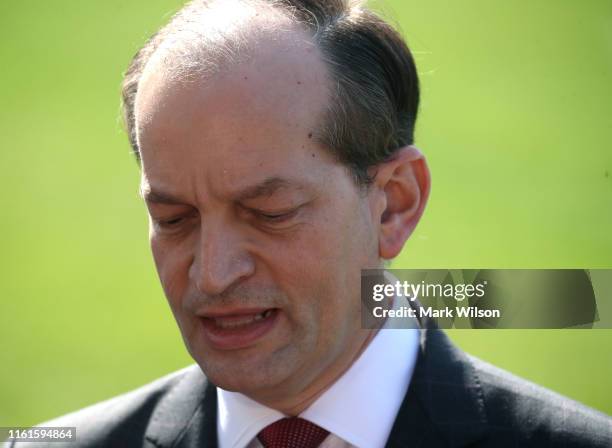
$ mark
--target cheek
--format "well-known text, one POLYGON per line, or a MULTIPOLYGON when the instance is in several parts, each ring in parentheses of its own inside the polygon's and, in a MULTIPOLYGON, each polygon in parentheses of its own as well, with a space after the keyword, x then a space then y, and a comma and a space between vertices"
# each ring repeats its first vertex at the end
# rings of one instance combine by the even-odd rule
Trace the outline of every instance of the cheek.
POLYGON ((183 254, 176 246, 165 244, 153 238, 151 240, 151 247, 159 278, 165 295, 182 335, 187 348, 191 352, 191 341, 196 330, 196 323, 190 315, 183 310, 182 302, 188 290, 189 278, 190 257, 183 254))
POLYGON ((361 277, 361 269, 378 266, 377 249, 377 241, 368 211, 364 206, 363 202, 355 199, 336 223, 335 230, 328 241, 330 253, 330 261, 324 274, 329 284, 329 288, 333 291, 333 296, 329 297, 329 304, 324 304, 329 313, 334 313, 331 319, 351 321, 350 326, 354 325, 355 319, 360 316, 361 304, 360 299, 361 277))
POLYGON ((276 266, 277 281, 291 298, 291 319, 301 326, 307 326, 312 330, 315 325, 327 333, 333 334, 347 326, 354 327, 356 316, 360 316, 360 303, 359 298, 361 269, 369 264, 372 252, 368 222, 360 215, 361 211, 345 210, 344 214, 340 213, 318 220, 323 225, 313 225, 304 229, 289 243, 270 252, 276 254, 273 261, 276 266))
POLYGON ((178 248, 167 245, 155 238, 151 238, 151 245, 152 252, 159 278, 167 298, 173 310, 180 305, 181 298, 184 297, 188 284, 190 262, 190 258, 184 254, 178 248))

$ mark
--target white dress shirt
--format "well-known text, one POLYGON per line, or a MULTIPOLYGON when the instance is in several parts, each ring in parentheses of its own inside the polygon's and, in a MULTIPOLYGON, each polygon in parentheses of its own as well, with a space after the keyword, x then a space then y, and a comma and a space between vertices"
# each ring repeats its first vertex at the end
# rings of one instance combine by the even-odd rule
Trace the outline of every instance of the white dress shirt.
MULTIPOLYGON (((416 328, 406 329, 392 329, 387 319, 387 324, 379 331, 359 357, 347 371, 299 416, 314 423, 330 432, 319 448, 371 448, 384 447, 410 382, 417 356, 419 344, 419 332, 416 328)), ((251 399, 242 394, 217 388, 218 404, 217 433, 220 448, 262 448, 257 435, 262 429, 286 416, 251 399)))

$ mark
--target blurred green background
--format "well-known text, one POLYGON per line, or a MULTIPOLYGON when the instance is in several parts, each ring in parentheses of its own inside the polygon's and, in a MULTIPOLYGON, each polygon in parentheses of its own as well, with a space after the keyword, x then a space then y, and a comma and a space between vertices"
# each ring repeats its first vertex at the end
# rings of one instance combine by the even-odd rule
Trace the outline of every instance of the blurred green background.
MULTIPOLYGON (((119 89, 121 75, 134 51, 182 4, 178 0, 25 1, 0 3, 0 251, 0 426, 33 424, 131 389, 191 362, 161 291, 148 248, 145 208, 137 196, 138 172, 119 122, 119 89)), ((414 50, 422 79, 423 97, 416 142, 427 154, 433 176, 432 196, 424 220, 393 267, 466 268, 612 268, 612 5, 609 0, 468 1, 400 0, 373 4, 395 19, 414 50)), ((467 351, 605 412, 612 413, 612 330, 542 330, 538 331, 454 331, 451 336, 467 351)))

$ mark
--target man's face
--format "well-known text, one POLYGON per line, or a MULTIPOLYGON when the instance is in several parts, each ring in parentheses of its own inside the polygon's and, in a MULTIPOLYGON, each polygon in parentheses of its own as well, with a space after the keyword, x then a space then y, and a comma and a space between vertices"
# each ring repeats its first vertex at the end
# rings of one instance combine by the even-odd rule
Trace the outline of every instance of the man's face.
POLYGON ((158 274, 188 350, 214 384, 261 398, 301 390, 332 367, 356 354, 368 334, 360 328, 360 268, 378 266, 378 241, 371 197, 360 192, 346 171, 313 138, 328 100, 326 73, 315 48, 304 45, 289 52, 269 45, 249 61, 209 78, 183 83, 166 81, 157 70, 149 70, 143 79, 136 105, 138 133, 142 157, 142 188, 150 214, 150 240, 158 274))

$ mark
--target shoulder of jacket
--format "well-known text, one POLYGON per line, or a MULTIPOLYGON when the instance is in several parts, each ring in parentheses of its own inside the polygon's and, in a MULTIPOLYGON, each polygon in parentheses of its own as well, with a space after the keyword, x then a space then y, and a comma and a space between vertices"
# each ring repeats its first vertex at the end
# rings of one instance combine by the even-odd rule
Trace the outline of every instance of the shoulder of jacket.
MULTIPOLYGON (((76 427, 76 442, 69 442, 65 445, 72 448, 106 446, 113 441, 122 440, 127 446, 141 442, 147 427, 150 417, 160 400, 172 390, 187 374, 195 369, 200 369, 196 364, 164 376, 136 389, 101 402, 96 403, 76 411, 36 425, 40 427, 76 427)), ((16 443, 15 448, 24 448, 29 446, 38 447, 45 446, 38 443, 16 443)), ((55 442, 48 445, 52 447, 60 448, 62 443, 55 442)))
POLYGON ((488 422, 495 433, 520 433, 523 439, 540 443, 562 443, 562 446, 571 447, 578 446, 607 447, 612 446, 612 418, 592 408, 508 372, 468 354, 470 361, 476 370, 477 377, 483 392, 483 399, 488 422))

